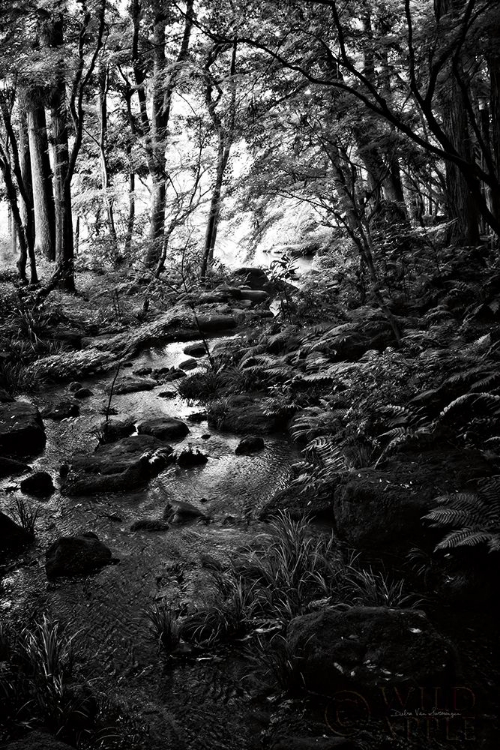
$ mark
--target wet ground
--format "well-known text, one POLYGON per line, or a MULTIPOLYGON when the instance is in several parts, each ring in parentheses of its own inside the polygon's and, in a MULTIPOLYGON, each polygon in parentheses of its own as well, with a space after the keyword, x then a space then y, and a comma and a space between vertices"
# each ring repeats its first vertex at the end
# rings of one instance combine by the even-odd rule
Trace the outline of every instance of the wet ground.
MULTIPOLYGON (((152 748, 251 748, 258 739, 262 726, 262 708, 254 705, 246 686, 247 662, 227 653, 166 664, 149 636, 145 609, 155 601, 164 600, 176 606, 202 606, 210 594, 210 573, 202 564, 207 555, 222 562, 233 552, 266 530, 256 519, 259 509, 287 481, 290 465, 298 456, 284 435, 267 437, 265 450, 252 456, 234 455, 240 437, 209 430, 206 422, 189 422, 190 415, 201 410, 198 404, 189 405, 179 397, 167 399, 158 394, 173 387, 171 383, 149 391, 113 396, 112 405, 119 417, 129 415, 141 419, 169 414, 187 420, 191 431, 183 441, 171 444, 176 448, 189 445, 204 451, 209 457, 207 464, 187 471, 170 466, 144 489, 125 494, 103 494, 92 497, 67 498, 56 491, 47 502, 32 501, 40 507, 37 541, 20 564, 4 577, 0 600, 3 617, 21 619, 29 612, 46 613, 66 623, 70 632, 77 633, 78 670, 100 691, 112 695, 125 710, 150 726, 152 748), (93 531, 111 550, 117 562, 91 577, 48 582, 45 573, 45 549, 56 537, 81 531, 93 531), (174 525, 166 532, 131 532, 130 525, 140 518, 160 518, 169 500, 184 500, 198 506, 210 519, 209 524, 174 525)), ((83 382, 94 394, 81 402, 81 416, 57 422, 46 419, 47 447, 42 456, 31 462, 32 468, 48 470, 56 481, 59 468, 76 451, 93 451, 98 443, 96 429, 108 400, 107 392, 113 375, 83 382)), ((174 366, 187 357, 182 351, 184 344, 171 344, 163 350, 144 351, 131 368, 174 366)), ((21 494, 14 480, 2 482, 7 493, 0 502, 3 511, 21 494)), ((61 389, 38 396, 40 404, 53 395, 61 396, 61 389)))

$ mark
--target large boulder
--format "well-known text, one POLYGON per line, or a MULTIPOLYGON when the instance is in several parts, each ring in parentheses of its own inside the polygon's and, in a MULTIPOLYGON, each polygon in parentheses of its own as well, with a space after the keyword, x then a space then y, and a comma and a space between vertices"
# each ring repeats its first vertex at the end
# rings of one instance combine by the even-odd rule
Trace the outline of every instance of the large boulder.
POLYGON ((141 486, 165 468, 172 450, 170 446, 149 435, 138 435, 125 438, 115 443, 102 445, 91 455, 76 455, 69 462, 64 473, 61 490, 65 495, 91 495, 95 493, 125 491, 141 486))
POLYGON ((33 535, 27 531, 4 513, 0 512, 0 551, 13 547, 19 546, 33 541, 33 535))
POLYGON ((106 565, 111 564, 112 556, 110 549, 98 539, 94 532, 85 532, 79 535, 62 537, 55 541, 46 551, 46 572, 48 577, 85 575, 92 573, 106 565))
POLYGON ((383 469, 361 469, 350 475, 343 485, 339 477, 339 485, 333 496, 334 515, 338 534, 350 545, 358 549, 373 550, 379 553, 406 553, 412 547, 418 546, 432 548, 441 534, 423 524, 421 518, 436 505, 435 498, 442 494, 466 487, 467 482, 491 473, 491 468, 479 451, 440 448, 420 453, 399 454, 387 461, 383 469))
POLYGON ((32 495, 39 498, 47 497, 53 493, 55 488, 50 473, 43 471, 37 471, 32 474, 22 481, 20 485, 21 491, 26 494, 32 495))
POLYGON ((179 440, 184 438, 189 432, 189 428, 184 422, 179 419, 171 417, 160 417, 144 420, 138 423, 137 428, 139 434, 150 435, 160 440, 179 440))
POLYGON ((269 295, 266 291, 259 289, 241 289, 241 299, 251 302, 253 304, 259 304, 265 302, 270 301, 269 295))
POLYGON ((272 412, 270 408, 272 404, 270 399, 261 398, 257 395, 233 395, 221 402, 216 402, 209 407, 208 414, 208 426, 238 434, 259 433, 270 433, 283 427, 282 423, 272 412))
POLYGON ((99 424, 99 430, 101 437, 101 442, 106 443, 112 443, 129 436, 135 431, 135 421, 133 417, 117 417, 104 420, 99 424))
POLYGON ((159 384, 156 381, 150 378, 128 376, 119 379, 114 383, 113 392, 115 395, 126 394, 143 391, 151 390, 159 384))
POLYGON ((264 270, 260 268, 248 267, 240 267, 233 272, 233 276, 235 279, 237 284, 243 284, 255 290, 269 290, 270 286, 269 278, 264 270))
POLYGON ((196 342, 196 343, 186 345, 183 349, 183 353, 191 357, 201 357, 207 354, 205 344, 196 342))
POLYGON ((375 689, 388 684, 392 689, 399 686, 445 686, 453 680, 455 669, 455 654, 452 647, 435 629, 423 611, 407 609, 393 609, 382 607, 354 607, 346 611, 328 609, 295 618, 290 622, 287 632, 287 645, 298 660, 305 687, 312 692, 331 695, 342 689, 375 689))
POLYGON ((247 436, 241 440, 235 450, 235 455, 246 455, 258 452, 264 449, 265 445, 264 439, 260 436, 247 436))
POLYGON ((46 438, 42 418, 37 408, 32 404, 26 402, 16 401, 0 404, 0 455, 7 456, 29 456, 40 452, 45 448, 46 438))

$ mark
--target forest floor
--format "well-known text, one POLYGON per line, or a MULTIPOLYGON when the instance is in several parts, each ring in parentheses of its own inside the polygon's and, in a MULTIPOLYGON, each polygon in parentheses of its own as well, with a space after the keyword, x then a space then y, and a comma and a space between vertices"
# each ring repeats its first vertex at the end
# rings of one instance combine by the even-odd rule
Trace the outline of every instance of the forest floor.
POLYGON ((390 315, 325 266, 298 290, 255 273, 216 279, 210 289, 188 289, 119 271, 79 273, 77 296, 56 292, 39 304, 35 292, 16 290, 5 275, 0 377, 7 409, 9 396, 34 402, 42 410, 69 402, 79 407, 44 419, 48 445, 33 467, 54 477, 66 466, 52 497, 26 500, 18 479, 6 474, 0 508, 10 512, 14 499, 39 512, 36 546, 10 552, 3 562, 0 600, 14 631, 29 639, 43 611, 73 627, 93 623, 96 632, 77 662, 68 693, 57 698, 58 720, 40 702, 33 708, 34 667, 19 661, 20 641, 0 631, 0 701, 8 716, 0 747, 35 747, 26 729, 42 729, 77 747, 154 747, 156 735, 173 747, 324 748, 394 748, 495 747, 499 729, 495 690, 500 672, 497 626, 500 484, 499 272, 495 258, 486 252, 472 259, 456 251, 441 270, 394 294, 390 315), (108 423, 132 418, 132 429, 157 417, 188 422, 191 434, 176 444, 172 461, 127 493, 109 486, 100 500, 72 493, 80 478, 74 456, 109 444, 108 423), (44 559, 47 544, 83 529, 96 533, 121 561, 92 577, 46 581, 44 559), (152 628, 163 650, 137 643, 142 631, 130 623, 150 602, 152 628), (122 525, 155 519, 168 496, 173 514, 164 516, 167 525, 131 533, 122 525), (27 709, 15 704, 8 688, 20 663, 27 709), (86 719, 81 727, 67 705, 80 680, 86 719), (109 679, 95 689, 96 671, 84 673, 93 648, 109 679), (184 472, 181 454, 208 455, 208 462, 184 472), (187 365, 184 340, 201 346, 194 364, 187 365), (120 685, 115 706, 108 691, 113 675, 120 685), (248 445, 237 459, 239 440, 265 438, 248 445), (93 686, 100 703, 97 713, 89 709, 93 686), (85 620, 84 605, 96 611, 95 620, 85 620), (74 383, 89 394, 75 399, 74 383), (189 731, 178 717, 187 710, 189 731), (113 738, 104 730, 113 717, 113 738), (135 377, 137 390, 126 392, 135 377), (402 339, 395 341, 394 321, 402 339))

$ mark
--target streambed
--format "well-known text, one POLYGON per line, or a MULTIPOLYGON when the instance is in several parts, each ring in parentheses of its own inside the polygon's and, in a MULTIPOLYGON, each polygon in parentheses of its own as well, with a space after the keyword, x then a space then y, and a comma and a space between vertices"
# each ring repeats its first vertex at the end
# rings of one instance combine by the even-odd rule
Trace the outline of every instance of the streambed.
MULTIPOLYGON (((214 657, 173 662, 167 666, 149 637, 145 609, 155 601, 165 600, 176 606, 190 608, 203 605, 210 587, 210 573, 202 564, 207 557, 223 562, 228 555, 255 538, 266 527, 255 519, 261 506, 288 481, 290 466, 298 458, 297 453, 283 434, 268 436, 264 451, 247 457, 234 455, 240 437, 207 429, 207 421, 191 422, 188 417, 201 410, 198 404, 189 405, 179 397, 167 398, 158 395, 167 388, 164 384, 152 390, 113 396, 112 406, 118 415, 138 418, 174 416, 189 422, 190 432, 184 440, 171 443, 176 448, 191 445, 210 456, 206 465, 188 470, 171 466, 150 482, 147 488, 126 493, 101 494, 94 497, 69 498, 56 491, 47 502, 39 502, 38 538, 19 564, 4 577, 0 597, 0 609, 5 617, 23 621, 29 613, 45 613, 64 622, 77 637, 78 668, 84 678, 92 681, 95 690, 111 695, 131 714, 150 727, 151 748, 250 748, 256 745, 263 725, 262 706, 254 706, 244 678, 249 669, 244 660, 223 652, 214 657), (110 548, 117 562, 91 577, 47 581, 44 565, 46 547, 59 536, 91 530, 110 548), (159 518, 170 500, 191 502, 210 518, 210 522, 173 525, 165 532, 129 531, 136 519, 159 518)), ((96 427, 103 419, 113 374, 82 382, 94 394, 81 402, 79 417, 58 421, 46 420, 47 445, 43 454, 31 463, 34 469, 48 470, 56 481, 60 465, 80 450, 92 452, 97 445, 96 427)), ((134 362, 132 370, 148 367, 173 367, 186 358, 182 343, 144 352, 134 362)), ((13 480, 4 482, 3 511, 21 494, 13 480)), ((39 397, 39 402, 62 393, 60 387, 39 397)))

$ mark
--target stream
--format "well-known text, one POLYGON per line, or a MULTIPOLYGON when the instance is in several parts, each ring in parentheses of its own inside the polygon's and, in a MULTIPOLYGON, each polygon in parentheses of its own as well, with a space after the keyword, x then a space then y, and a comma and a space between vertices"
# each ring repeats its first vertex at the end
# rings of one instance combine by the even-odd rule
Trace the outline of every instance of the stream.
MULTIPOLYGON (((206 465, 187 470, 169 466, 144 489, 124 493, 72 498, 61 495, 57 489, 47 502, 31 501, 40 506, 37 540, 17 566, 4 577, 0 591, 0 610, 8 619, 25 620, 28 612, 46 613, 66 624, 70 633, 77 633, 75 643, 79 670, 98 693, 112 694, 128 715, 140 717, 141 722, 149 726, 151 748, 198 750, 202 748, 239 749, 256 747, 263 724, 262 706, 255 706, 245 684, 249 664, 229 650, 188 660, 166 662, 149 636, 145 609, 155 601, 165 600, 175 606, 202 607, 210 590, 210 573, 202 564, 207 557, 223 562, 228 555, 249 542, 266 528, 256 520, 260 508, 288 481, 290 465, 297 460, 297 452, 283 434, 268 436, 264 451, 250 456, 234 455, 240 437, 207 429, 206 421, 190 421, 190 416, 200 411, 199 405, 190 405, 178 396, 169 399, 158 395, 167 387, 161 384, 153 390, 113 396, 112 406, 119 416, 147 417, 176 416, 189 423, 190 432, 184 440, 172 443, 174 448, 191 445, 210 456, 206 465), (46 581, 45 548, 59 536, 92 530, 110 549, 118 562, 89 577, 46 581), (131 523, 142 518, 160 518, 170 499, 190 502, 211 518, 211 522, 172 525, 167 532, 130 531, 131 523)), ((113 373, 83 382, 94 394, 80 403, 80 416, 58 422, 46 419, 47 446, 43 454, 31 463, 35 470, 48 470, 56 483, 59 467, 76 451, 93 451, 97 445, 96 426, 102 421, 113 373)), ((186 357, 181 342, 144 352, 134 360, 133 369, 176 366, 186 357)), ((7 480, 1 483, 5 493, 1 510, 9 509, 20 492, 15 482, 7 480)), ((52 396, 62 396, 60 387, 45 392, 36 400, 41 405, 52 396)))

